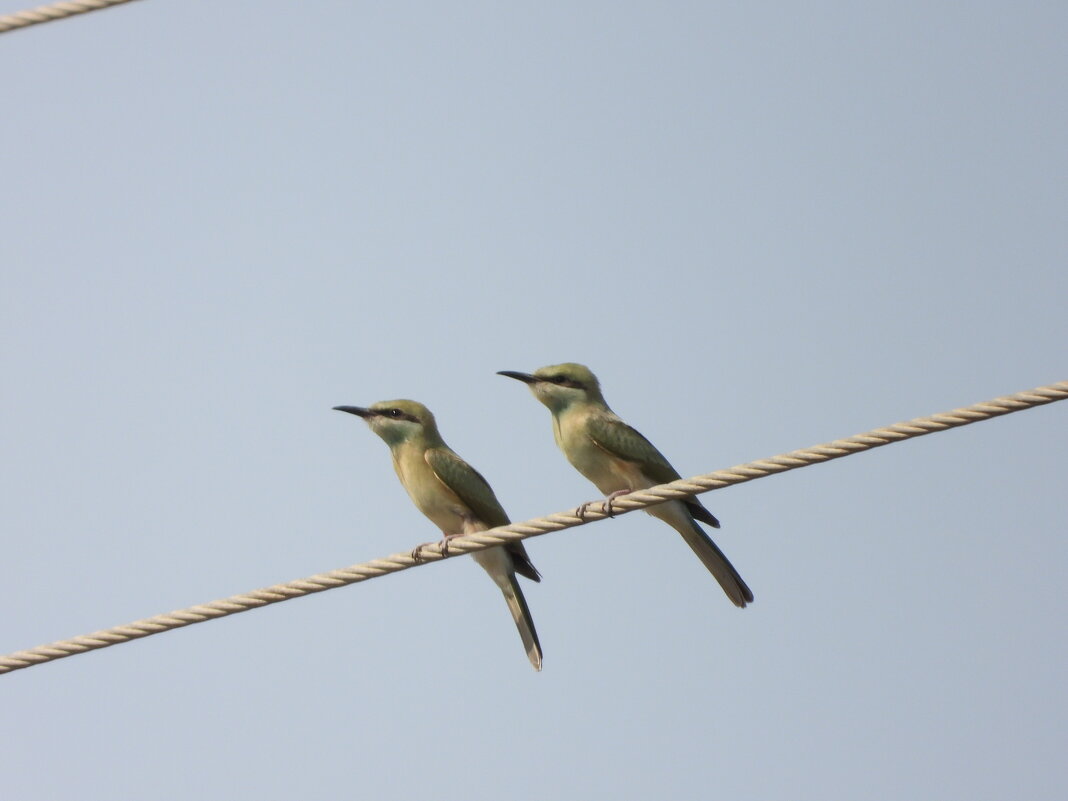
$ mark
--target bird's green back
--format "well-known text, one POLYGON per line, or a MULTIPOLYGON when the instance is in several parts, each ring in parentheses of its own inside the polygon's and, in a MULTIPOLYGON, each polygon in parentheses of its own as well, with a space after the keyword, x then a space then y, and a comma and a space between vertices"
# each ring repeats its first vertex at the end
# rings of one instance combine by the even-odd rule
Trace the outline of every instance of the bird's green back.
POLYGON ((679 474, 656 447, 639 432, 620 420, 601 415, 591 415, 587 423, 587 432, 596 444, 604 450, 624 460, 637 463, 648 477, 660 483, 666 483, 682 478, 679 474))
POLYGON ((479 519, 489 527, 507 525, 510 521, 488 482, 481 474, 448 448, 436 447, 425 450, 424 458, 442 483, 458 496, 463 503, 468 506, 479 519))

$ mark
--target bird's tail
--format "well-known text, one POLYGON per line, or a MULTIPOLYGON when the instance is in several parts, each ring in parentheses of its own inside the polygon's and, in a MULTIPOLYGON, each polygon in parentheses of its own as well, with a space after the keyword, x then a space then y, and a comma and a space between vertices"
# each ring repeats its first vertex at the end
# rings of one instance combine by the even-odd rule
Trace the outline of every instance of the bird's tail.
POLYGON ((508 550, 503 547, 494 547, 471 554, 476 562, 482 566, 502 591, 518 630, 528 657, 535 670, 542 670, 542 651, 530 612, 525 598, 517 580, 513 558, 508 550))
POLYGON ((668 503, 647 509, 650 514, 659 517, 676 529, 697 556, 716 579, 727 596, 737 606, 742 608, 754 600, 754 596, 738 572, 719 548, 697 523, 682 504, 668 503))
POLYGON ((540 671, 542 667, 542 651, 536 630, 524 595, 514 574, 510 574, 508 583, 501 588, 520 635, 529 660, 536 671, 540 671))

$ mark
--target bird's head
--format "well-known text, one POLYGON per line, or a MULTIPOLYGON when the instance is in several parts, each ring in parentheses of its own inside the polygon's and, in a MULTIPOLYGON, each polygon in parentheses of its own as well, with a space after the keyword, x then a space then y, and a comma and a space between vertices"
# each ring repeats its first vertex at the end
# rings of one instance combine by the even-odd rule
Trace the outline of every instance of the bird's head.
POLYGON ((426 406, 415 401, 401 399, 374 403, 370 407, 338 406, 333 409, 356 415, 364 419, 371 429, 375 433, 392 446, 423 437, 437 438, 436 419, 426 406))
POLYGON ((590 402, 604 404, 598 380, 587 366, 575 363, 564 363, 542 367, 529 374, 515 371, 500 371, 499 374, 519 380, 527 384, 537 399, 556 413, 576 404, 590 402))

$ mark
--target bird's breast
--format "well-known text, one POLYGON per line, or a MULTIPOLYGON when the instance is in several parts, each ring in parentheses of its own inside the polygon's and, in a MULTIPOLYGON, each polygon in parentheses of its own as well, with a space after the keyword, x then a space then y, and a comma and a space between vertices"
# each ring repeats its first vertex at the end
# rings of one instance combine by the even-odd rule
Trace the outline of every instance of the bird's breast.
POLYGON ((454 535, 463 533, 465 522, 471 518, 471 512, 455 493, 441 482, 420 453, 409 458, 395 458, 394 465, 399 479, 417 508, 445 534, 454 535))
POLYGON ((569 420, 564 418, 559 428, 559 443, 570 463, 602 492, 607 495, 617 491, 642 489, 652 485, 642 473, 636 464, 622 459, 601 448, 591 437, 588 430, 587 418, 577 416, 569 420))

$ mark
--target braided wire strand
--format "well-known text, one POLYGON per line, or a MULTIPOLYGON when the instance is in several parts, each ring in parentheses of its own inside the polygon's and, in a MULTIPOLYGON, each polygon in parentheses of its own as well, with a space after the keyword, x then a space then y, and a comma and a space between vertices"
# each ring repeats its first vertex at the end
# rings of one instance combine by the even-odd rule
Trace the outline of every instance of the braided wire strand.
POLYGON ((68 1, 45 5, 13 13, 8 15, 0 16, 0 33, 6 32, 103 9, 116 5, 132 2, 132 0, 68 0, 68 1))
POLYGON ((613 500, 610 511, 601 503, 595 503, 580 516, 575 509, 451 539, 444 554, 440 543, 424 546, 416 552, 402 553, 276 585, 20 651, 0 657, 0 673, 6 673, 70 656, 330 589, 346 586, 427 563, 600 520, 615 515, 823 462, 908 439, 980 421, 1068 398, 1068 380, 938 414, 898 423, 837 440, 634 492, 613 500))

